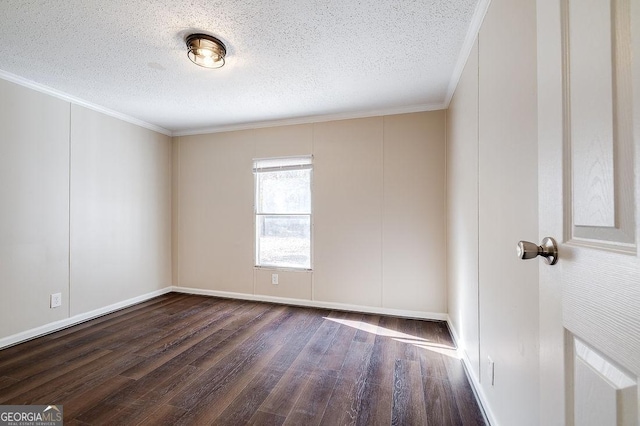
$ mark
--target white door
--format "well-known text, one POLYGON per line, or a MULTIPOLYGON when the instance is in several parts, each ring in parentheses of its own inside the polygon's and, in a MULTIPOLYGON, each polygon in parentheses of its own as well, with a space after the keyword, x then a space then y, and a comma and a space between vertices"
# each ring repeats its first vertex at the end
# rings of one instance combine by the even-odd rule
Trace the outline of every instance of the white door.
POLYGON ((551 236, 559 242, 559 262, 553 266, 540 262, 540 310, 541 424, 612 425, 640 425, 638 384, 640 375, 640 153, 640 0, 537 0, 540 237, 551 236))

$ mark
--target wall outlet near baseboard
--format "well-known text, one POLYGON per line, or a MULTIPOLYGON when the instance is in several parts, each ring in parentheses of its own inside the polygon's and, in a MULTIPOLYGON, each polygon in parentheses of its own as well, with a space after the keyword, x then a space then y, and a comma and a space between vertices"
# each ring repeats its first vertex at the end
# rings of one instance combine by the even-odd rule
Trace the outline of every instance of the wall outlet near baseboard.
POLYGON ((272 274, 272 284, 274 285, 278 285, 279 283, 279 279, 278 274, 272 274))
POLYGON ((53 308, 60 307, 62 303, 62 297, 61 293, 55 293, 50 295, 50 308, 53 308))

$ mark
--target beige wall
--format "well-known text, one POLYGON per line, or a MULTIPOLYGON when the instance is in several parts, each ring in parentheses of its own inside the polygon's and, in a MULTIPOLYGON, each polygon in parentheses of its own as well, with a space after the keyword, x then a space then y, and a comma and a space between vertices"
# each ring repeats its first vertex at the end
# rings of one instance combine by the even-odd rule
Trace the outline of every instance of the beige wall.
POLYGON ((515 245, 521 239, 536 240, 538 233, 536 53, 536 19, 535 3, 524 0, 492 0, 478 37, 478 58, 470 58, 449 115, 449 220, 449 268, 450 316, 463 345, 474 348, 474 354, 469 354, 472 370, 476 370, 475 351, 475 335, 479 336, 479 374, 480 390, 491 418, 497 424, 537 425, 539 421, 538 402, 538 261, 524 262, 516 258, 515 245), (477 322, 465 317, 473 303, 476 280, 478 288, 479 317, 477 322), (489 356, 495 363, 495 385, 491 384, 488 365, 489 356), (462 201, 467 198, 470 209, 478 211, 460 212, 462 201), (473 173, 477 166, 477 191, 473 186, 473 173), (477 150, 477 161, 472 152, 462 153, 461 149, 477 150), (473 258, 478 257, 476 279, 473 258), (477 235, 473 222, 477 219, 477 235))
POLYGON ((171 286, 171 138, 0 79, 0 292, 0 346, 64 325, 66 320, 72 321, 74 316, 97 310, 171 286), (62 292, 62 307, 49 308, 50 293, 62 292))
POLYGON ((446 115, 445 111, 425 113, 419 121, 409 114, 386 116, 384 122, 384 187, 382 247, 383 265, 383 306, 420 311, 446 312, 446 290, 445 209, 445 125, 446 115))
POLYGON ((178 203, 178 281, 182 286, 243 293, 253 293, 253 270, 245 265, 253 259, 253 246, 246 243, 252 241, 253 231, 253 180, 251 159, 254 152, 254 144, 249 136, 253 131, 218 134, 214 144, 208 134, 177 139, 179 153, 178 194, 173 194, 178 203))
POLYGON ((0 338, 68 317, 69 278, 69 104, 65 102, 0 79, 0 338), (49 294, 62 292, 63 307, 55 309, 49 309, 49 294))
POLYGON ((70 241, 71 315, 76 315, 171 286, 171 145, 168 137, 76 105, 71 105, 71 237, 70 241))
POLYGON ((402 310, 420 313, 446 313, 444 254, 436 248, 444 247, 444 111, 338 121, 174 138, 175 178, 174 210, 177 221, 177 280, 173 285, 204 290, 280 297, 293 299, 402 310), (271 270, 254 269, 253 192, 252 158, 314 154, 313 197, 313 272, 279 271, 281 285, 270 284, 271 270))
POLYGON ((478 46, 477 41, 471 52, 447 113, 447 220, 448 308, 450 321, 457 334, 459 348, 463 350, 470 363, 472 374, 479 380, 481 370, 479 336, 478 231, 478 46))
POLYGON ((316 124, 314 130, 314 179, 313 186, 314 226, 314 296, 317 300, 378 307, 382 306, 382 251, 383 175, 383 118, 376 117, 356 120, 347 120, 316 124))
POLYGON ((483 386, 501 424, 538 425, 538 378, 539 364, 538 341, 538 261, 524 262, 514 254, 515 244, 522 239, 536 241, 538 234, 537 141, 536 13, 535 2, 524 0, 494 0, 491 4, 479 36, 479 171, 480 309, 481 361, 491 357, 495 363, 496 384, 492 387, 483 386))

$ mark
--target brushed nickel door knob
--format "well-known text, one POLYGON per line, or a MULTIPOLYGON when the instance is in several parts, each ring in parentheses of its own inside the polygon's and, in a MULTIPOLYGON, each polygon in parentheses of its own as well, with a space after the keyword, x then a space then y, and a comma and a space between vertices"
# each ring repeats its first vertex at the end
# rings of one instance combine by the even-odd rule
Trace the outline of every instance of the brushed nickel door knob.
POLYGON ((525 260, 532 259, 538 256, 544 257, 546 261, 549 265, 553 265, 557 263, 558 257, 558 252, 557 245, 554 239, 550 237, 545 237, 542 241, 541 245, 539 246, 534 243, 526 241, 520 241, 517 245, 517 254, 519 258, 525 260))

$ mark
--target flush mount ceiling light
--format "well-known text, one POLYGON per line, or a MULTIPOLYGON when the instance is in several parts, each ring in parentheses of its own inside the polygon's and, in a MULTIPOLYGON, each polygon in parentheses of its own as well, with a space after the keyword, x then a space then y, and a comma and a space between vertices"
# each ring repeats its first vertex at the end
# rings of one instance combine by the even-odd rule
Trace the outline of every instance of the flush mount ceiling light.
POLYGON ((207 68, 221 68, 225 63, 226 48, 222 42, 216 38, 212 36, 204 34, 192 34, 186 38, 186 42, 188 49, 188 56, 191 61, 197 65, 207 68))

